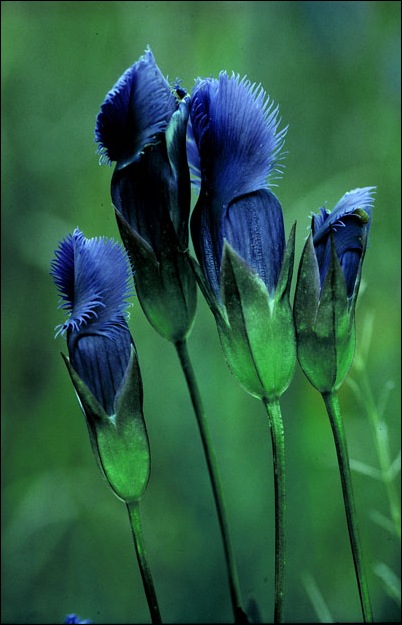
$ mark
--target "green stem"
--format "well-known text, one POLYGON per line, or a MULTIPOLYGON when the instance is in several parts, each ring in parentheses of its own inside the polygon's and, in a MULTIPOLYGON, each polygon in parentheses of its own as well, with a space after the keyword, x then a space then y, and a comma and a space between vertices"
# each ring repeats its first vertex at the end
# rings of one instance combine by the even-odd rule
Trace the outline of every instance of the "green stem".
POLYGON ((150 568, 147 562, 146 553, 144 545, 142 528, 140 518, 138 502, 129 502, 127 505, 132 533, 137 557, 141 575, 147 600, 152 622, 154 624, 161 624, 162 622, 150 568))
POLYGON ((235 623, 248 623, 247 617, 241 606, 241 596, 239 588, 239 583, 234 554, 230 540, 229 527, 221 482, 214 451, 208 427, 205 417, 202 402, 193 368, 188 353, 186 340, 175 342, 176 349, 187 384, 198 425, 208 469, 210 479, 223 541, 224 552, 228 573, 228 577, 232 606, 234 614, 235 623))
POLYGON ((331 425, 335 443, 340 473, 343 495, 348 528, 356 575, 363 616, 365 622, 372 622, 373 618, 363 560, 352 484, 346 437, 337 394, 335 392, 323 394, 323 397, 331 425))
POLYGON ((286 489, 285 480, 285 454, 284 431, 279 400, 268 401, 264 397, 263 402, 267 411, 272 443, 274 472, 275 514, 275 592, 274 615, 274 623, 284 623, 284 618, 285 568, 286 563, 285 558, 286 489))

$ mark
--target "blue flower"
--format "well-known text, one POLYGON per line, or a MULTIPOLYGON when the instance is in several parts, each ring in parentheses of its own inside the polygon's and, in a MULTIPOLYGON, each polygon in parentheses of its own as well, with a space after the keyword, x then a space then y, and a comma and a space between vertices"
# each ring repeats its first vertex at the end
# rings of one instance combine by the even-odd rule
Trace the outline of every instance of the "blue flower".
POLYGON ((116 160, 122 168, 138 159, 146 146, 157 143, 159 134, 165 131, 169 121, 177 107, 177 101, 170 87, 157 66, 151 50, 147 49, 144 55, 134 64, 126 70, 106 96, 96 120, 95 139, 99 146, 98 150, 101 156, 101 162, 109 163, 116 160))
POLYGON ((339 388, 348 372, 353 361, 355 346, 355 310, 360 283, 362 266, 367 244, 372 215, 374 186, 352 190, 345 194, 331 213, 322 207, 318 214, 312 214, 311 232, 304 246, 300 261, 294 301, 294 314, 297 339, 298 358, 303 371, 314 387, 322 393, 331 393, 339 388))
POLYGON ((65 619, 64 623, 67 624, 74 625, 72 624, 79 625, 90 624, 94 622, 89 619, 87 619, 81 620, 81 617, 73 613, 74 614, 68 614, 65 619))
POLYGON ((371 223, 373 202, 373 193, 376 187, 367 187, 353 190, 345 194, 336 205, 332 212, 322 208, 318 214, 313 214, 311 226, 314 246, 320 275, 320 282, 322 287, 331 262, 331 239, 333 238, 336 252, 346 282, 348 298, 352 297, 355 287, 360 265, 366 249, 368 235, 371 223))
POLYGON ((190 124, 188 135, 188 154, 191 171, 199 177, 200 193, 191 221, 191 230, 195 251, 206 279, 217 300, 221 302, 221 267, 225 240, 262 280, 272 296, 276 288, 282 264, 286 244, 282 211, 279 201, 268 186, 267 179, 273 179, 280 171, 280 152, 283 146, 286 129, 279 131, 278 109, 267 97, 263 89, 236 75, 221 72, 218 79, 204 79, 197 82, 191 97, 190 124))
POLYGON ((287 247, 281 204, 267 184, 281 172, 280 160, 286 129, 279 131, 278 108, 271 103, 262 88, 237 75, 221 72, 219 78, 198 80, 191 95, 187 150, 191 171, 199 188, 199 195, 191 220, 191 234, 199 264, 193 263, 199 284, 215 317, 225 358, 234 376, 251 395, 268 400, 276 400, 286 390, 293 376, 296 359, 295 331, 289 295, 293 266, 294 242, 294 227, 287 247))
POLYGON ((78 227, 60 243, 51 266, 51 274, 61 295, 60 307, 69 312, 68 320, 56 328, 58 334, 67 334, 67 342, 71 364, 109 416, 114 413, 114 401, 126 371, 130 357, 132 341, 126 320, 127 298, 130 294, 131 271, 127 256, 121 246, 109 239, 101 238, 86 239, 78 227))
POLYGON ((138 298, 149 321, 161 335, 172 341, 181 340, 188 334, 195 314, 196 290, 195 280, 185 254, 189 238, 188 227, 191 193, 189 168, 186 153, 186 132, 189 112, 186 92, 178 83, 171 87, 156 64, 150 49, 126 71, 107 95, 97 117, 95 137, 102 155, 101 161, 116 161, 111 183, 111 195, 121 236, 136 271, 134 277, 138 298))
POLYGON ((152 52, 148 49, 143 56, 126 71, 107 95, 97 117, 95 136, 101 155, 101 162, 113 161, 117 163, 112 179, 111 190, 113 204, 130 226, 153 250, 159 259, 166 238, 174 238, 187 248, 188 236, 187 229, 190 205, 190 183, 185 151, 185 141, 188 113, 186 100, 179 101, 178 93, 183 94, 183 90, 177 86, 174 90, 163 76, 155 61, 152 52))

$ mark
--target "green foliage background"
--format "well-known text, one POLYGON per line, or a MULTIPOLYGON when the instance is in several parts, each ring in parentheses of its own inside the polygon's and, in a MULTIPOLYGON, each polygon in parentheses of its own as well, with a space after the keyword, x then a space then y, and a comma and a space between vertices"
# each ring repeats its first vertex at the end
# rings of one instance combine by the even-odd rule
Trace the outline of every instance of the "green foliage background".
MULTIPOLYGON (((2 623, 61 623, 68 612, 76 612, 98 623, 150 622, 125 511, 103 483, 91 452, 85 424, 59 351, 66 350, 63 339, 54 340, 53 328, 64 318, 57 309, 58 297, 47 271, 58 241, 78 225, 86 236, 118 236, 109 194, 111 168, 99 167, 93 136, 95 118, 105 95, 123 71, 150 46, 163 73, 190 89, 196 76, 216 76, 221 69, 237 72, 262 85, 279 105, 284 125, 288 124, 286 170, 276 192, 282 202, 287 230, 297 220, 297 262, 311 214, 326 202, 330 209, 348 189, 377 184, 374 218, 363 275, 365 285, 357 314, 358 348, 364 354, 369 382, 376 402, 389 393, 381 434, 388 432, 392 460, 400 447, 400 12, 400 2, 105 2, 2 2, 2 124, 3 170, 2 201, 3 316, 2 333, 3 357, 3 530, 2 623), (373 335, 369 346, 368 319, 373 319, 373 335)), ((168 623, 230 622, 232 617, 218 526, 196 423, 174 349, 152 330, 134 299, 130 325, 139 354, 144 384, 146 417, 153 459, 151 481, 141 506, 147 547, 163 618, 168 623)), ((287 441, 288 497, 288 554, 286 616, 287 622, 316 622, 324 617, 310 591, 316 584, 334 621, 361 621, 333 441, 322 401, 299 370, 282 403, 287 441)), ((196 320, 189 344, 221 470, 244 599, 257 601, 265 623, 273 619, 274 518, 271 443, 263 406, 240 389, 223 360, 212 315, 200 295, 196 320)), ((375 620, 399 621, 399 605, 391 596, 392 574, 400 575, 400 544, 383 519, 390 516, 384 483, 355 471, 354 486, 375 620), (385 577, 378 574, 378 563, 388 566, 385 577)), ((346 382, 340 391, 351 459, 378 468, 373 431, 363 404, 346 382)), ((358 382, 361 374, 355 365, 348 379, 358 382)))

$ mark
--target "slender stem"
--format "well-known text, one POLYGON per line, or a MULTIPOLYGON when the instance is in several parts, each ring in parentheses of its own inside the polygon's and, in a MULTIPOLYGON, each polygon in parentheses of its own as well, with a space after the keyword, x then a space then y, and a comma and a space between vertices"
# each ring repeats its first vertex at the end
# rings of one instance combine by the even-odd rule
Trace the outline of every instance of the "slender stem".
POLYGON ((152 577, 150 569, 147 561, 143 538, 142 526, 141 525, 138 502, 129 502, 127 505, 132 533, 137 557, 141 575, 147 600, 152 622, 154 624, 161 624, 162 622, 152 577))
POLYGON ((337 394, 333 393, 323 394, 323 397, 331 425, 336 448, 341 481, 348 528, 356 575, 363 616, 365 622, 372 622, 373 618, 363 560, 353 491, 346 437, 337 394))
POLYGON ((224 552, 228 573, 228 577, 232 606, 234 614, 235 623, 248 623, 247 617, 241 606, 241 597, 238 576, 234 554, 230 539, 229 527, 221 482, 214 451, 207 423, 205 417, 201 398, 196 380, 194 371, 188 353, 186 340, 175 342, 176 349, 187 384, 198 425, 208 469, 221 532, 223 541, 224 552))
POLYGON ((271 437, 273 454, 274 476, 275 510, 275 592, 274 615, 274 623, 284 623, 284 614, 285 572, 286 561, 285 559, 286 507, 285 468, 285 456, 284 431, 279 400, 268 401, 267 399, 262 399, 267 411, 271 437))

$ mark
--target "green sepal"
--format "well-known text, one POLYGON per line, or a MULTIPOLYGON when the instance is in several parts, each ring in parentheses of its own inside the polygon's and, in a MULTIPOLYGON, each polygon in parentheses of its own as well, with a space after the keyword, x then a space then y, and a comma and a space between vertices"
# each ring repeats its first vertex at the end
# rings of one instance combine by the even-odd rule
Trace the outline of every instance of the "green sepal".
POLYGON ((275 301, 285 298, 289 299, 294 265, 295 242, 296 232, 296 223, 294 223, 291 229, 287 243, 277 286, 275 292, 275 301))
POLYGON ((294 309, 297 338, 298 359, 305 374, 314 387, 322 393, 334 392, 339 388, 352 364, 355 346, 354 305, 348 300, 346 282, 337 256, 333 238, 331 242, 331 259, 329 268, 321 291, 318 265, 311 234, 305 245, 302 255, 295 295, 294 309))
POLYGON ((115 411, 114 415, 108 415, 74 369, 67 357, 62 354, 86 419, 93 451, 99 467, 103 476, 114 493, 118 498, 127 503, 139 500, 144 493, 149 480, 150 472, 150 452, 148 438, 142 408, 143 396, 141 376, 134 346, 132 346, 130 359, 123 381, 115 399, 115 411))
POLYGON ((223 322, 226 318, 224 309, 222 305, 218 304, 216 297, 214 293, 207 282, 201 269, 197 261, 193 258, 189 252, 187 252, 187 257, 199 287, 207 303, 217 322, 218 323, 223 322))
POLYGON ((177 240, 171 223, 166 226, 169 230, 166 234, 166 242, 163 246, 161 257, 157 259, 152 249, 147 242, 134 231, 118 210, 115 210, 116 218, 121 236, 132 264, 137 295, 147 319, 159 334, 170 341, 175 342, 185 339, 191 329, 194 319, 196 307, 196 285, 194 276, 185 253, 172 245, 172 240, 177 240))
POLYGON ((227 317, 226 321, 222 318, 218 325, 221 343, 229 367, 238 381, 251 395, 271 401, 280 397, 290 384, 294 373, 296 360, 296 346, 293 315, 289 300, 289 291, 293 266, 294 244, 294 227, 284 259, 278 290, 272 298, 269 294, 266 285, 232 248, 229 244, 225 241, 222 264, 222 297, 227 317))
POLYGON ((190 96, 187 95, 179 104, 178 109, 174 112, 165 132, 165 137, 167 154, 171 171, 171 175, 176 184, 171 184, 171 203, 175 206, 176 210, 172 210, 170 214, 178 240, 188 242, 188 223, 191 201, 191 188, 189 168, 187 160, 186 143, 187 126, 189 115, 189 106, 190 96), (173 199, 174 189, 176 189, 176 195, 175 200, 173 199))

